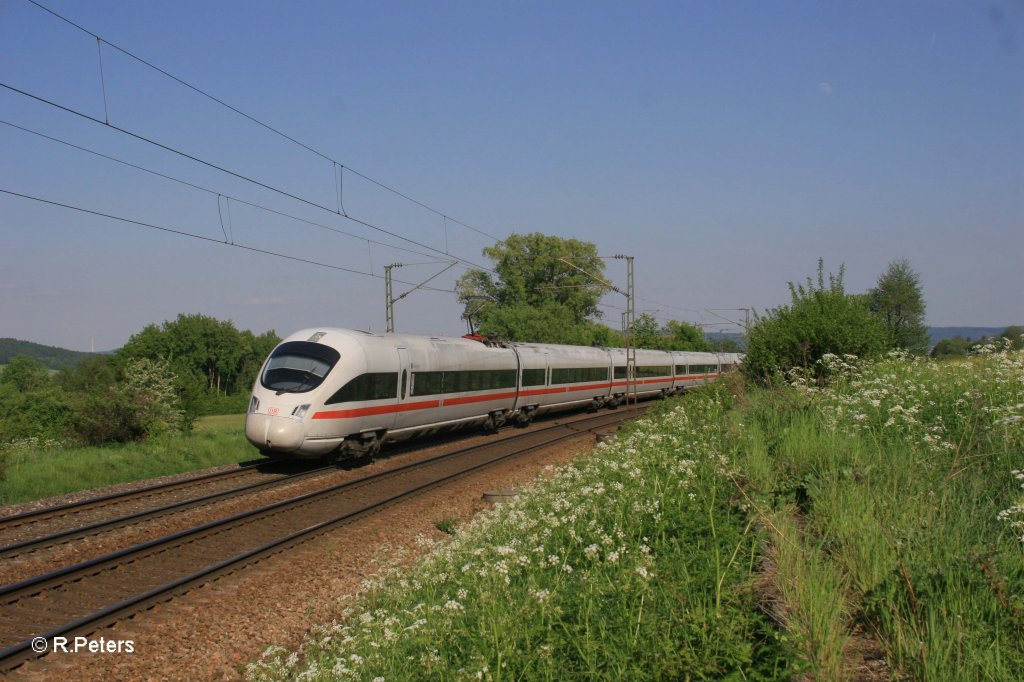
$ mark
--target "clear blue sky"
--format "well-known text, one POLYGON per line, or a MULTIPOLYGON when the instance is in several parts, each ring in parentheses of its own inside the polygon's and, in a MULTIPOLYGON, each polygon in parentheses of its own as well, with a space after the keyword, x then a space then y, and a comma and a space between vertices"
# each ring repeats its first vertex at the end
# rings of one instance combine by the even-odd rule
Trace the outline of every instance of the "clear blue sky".
MULTIPOLYGON (((349 167, 494 237, 531 230, 592 241, 603 255, 635 255, 638 311, 695 322, 716 322, 706 309, 765 308, 788 302, 787 282, 814 275, 819 256, 831 272, 845 264, 848 291, 866 291, 891 261, 905 256, 921 275, 930 325, 998 326, 1024 322, 1024 5, 1018 2, 208 2, 39 1, 72 21, 349 167)), ((384 264, 436 261, 444 251, 478 264, 491 240, 345 171, 343 198, 346 213, 434 249, 425 249, 193 162, 4 88, 0 90, 0 119, 215 191, 191 189, 0 123, 0 188, 202 236, 363 272, 376 277, 295 262, 0 194, 0 334, 79 350, 116 348, 144 326, 192 312, 233 320, 239 328, 287 334, 308 325, 384 329, 384 264), (355 234, 351 237, 246 206, 239 199, 355 234), (417 255, 366 240, 413 248, 417 255)), ((194 93, 23 0, 0 0, 0 81, 335 210, 338 200, 332 164, 194 93)), ((460 308, 451 293, 418 290, 395 306, 400 332, 461 334, 460 308)), ((443 268, 435 263, 395 269, 395 277, 415 284, 443 268)), ((624 298, 606 297, 606 321, 617 327, 624 298)), ((464 270, 460 265, 430 283, 446 290, 464 270)), ((624 265, 610 260, 607 277, 624 287, 624 265)))

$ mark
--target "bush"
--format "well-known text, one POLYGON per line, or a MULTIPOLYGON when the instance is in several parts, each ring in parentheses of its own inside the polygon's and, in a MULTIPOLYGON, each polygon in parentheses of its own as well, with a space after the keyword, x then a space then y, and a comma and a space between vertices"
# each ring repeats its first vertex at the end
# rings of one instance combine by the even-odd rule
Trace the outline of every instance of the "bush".
POLYGON ((932 350, 930 356, 935 359, 944 359, 962 357, 966 357, 970 349, 976 342, 958 335, 950 339, 944 339, 938 342, 932 350))
POLYGON ((0 372, 0 385, 11 386, 22 392, 28 392, 42 389, 50 384, 49 372, 43 364, 26 356, 18 356, 12 358, 9 363, 0 372))
POLYGON ((0 423, 0 443, 34 437, 53 438, 60 438, 70 417, 70 408, 65 394, 54 386, 45 386, 33 391, 21 391, 13 384, 0 384, 0 409, 4 415, 0 423))
POLYGON ((746 376, 760 383, 769 383, 773 378, 797 368, 812 372, 819 381, 825 379, 820 361, 826 354, 875 357, 886 348, 886 331, 869 309, 864 297, 846 294, 843 283, 844 267, 837 276, 830 274, 826 286, 822 263, 819 259, 817 286, 808 277, 806 286, 789 283, 792 299, 791 305, 772 309, 750 329, 747 354, 742 366, 746 376))
POLYGON ((186 427, 186 421, 174 388, 175 376, 166 362, 137 359, 128 361, 123 379, 103 392, 80 394, 75 406, 72 426, 76 435, 86 444, 99 444, 111 442, 128 442, 141 440, 164 433, 180 431, 186 427))

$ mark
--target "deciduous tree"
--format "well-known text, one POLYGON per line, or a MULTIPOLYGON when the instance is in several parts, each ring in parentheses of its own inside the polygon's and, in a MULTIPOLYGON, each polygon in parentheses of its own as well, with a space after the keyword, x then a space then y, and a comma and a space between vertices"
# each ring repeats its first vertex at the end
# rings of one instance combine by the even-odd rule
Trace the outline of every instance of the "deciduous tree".
POLYGON ((470 269, 457 283, 458 296, 465 309, 464 316, 471 317, 481 333, 494 334, 507 340, 562 343, 583 343, 593 336, 592 319, 601 316, 597 304, 607 289, 594 278, 603 278, 604 266, 593 243, 535 233, 514 234, 499 244, 484 249, 484 255, 494 263, 493 273, 470 269))
POLYGON ((925 354, 931 345, 924 318, 926 305, 922 294, 919 274, 913 270, 908 259, 904 258, 890 263, 886 271, 879 277, 876 287, 869 291, 868 296, 871 311, 884 325, 890 347, 905 349, 918 354, 925 354))

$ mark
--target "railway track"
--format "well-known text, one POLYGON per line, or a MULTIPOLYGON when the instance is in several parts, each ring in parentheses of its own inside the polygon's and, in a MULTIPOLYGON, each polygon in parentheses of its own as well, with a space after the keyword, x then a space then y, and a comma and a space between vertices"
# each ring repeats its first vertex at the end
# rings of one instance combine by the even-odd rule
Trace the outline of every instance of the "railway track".
POLYGON ((34 640, 85 634, 179 594, 193 586, 304 541, 331 528, 379 510, 396 501, 497 462, 591 432, 605 430, 636 415, 633 411, 609 412, 568 423, 560 423, 483 445, 460 449, 255 509, 0 588, 0 671, 9 670, 38 655, 32 648, 34 640))
POLYGON ((82 519, 98 513, 114 516, 138 510, 148 505, 159 506, 160 501, 184 489, 196 489, 201 486, 210 490, 235 485, 237 480, 253 477, 266 469, 268 462, 257 462, 226 471, 221 471, 169 482, 152 484, 144 487, 100 496, 0 517, 0 534, 9 534, 17 529, 43 523, 56 527, 63 524, 68 527, 80 525, 82 519))
MULTIPOLYGON (((143 521, 221 501, 281 485, 285 485, 336 470, 336 465, 310 468, 311 463, 284 460, 268 461, 254 463, 232 470, 211 473, 186 479, 156 484, 0 518, 0 559, 10 559, 32 552, 51 548, 76 540, 137 524, 143 521)), ((386 456, 394 456, 428 446, 433 442, 429 439, 390 447, 386 456)))
POLYGON ((114 500, 104 497, 0 519, 0 558, 12 558, 33 551, 67 543, 74 540, 138 523, 148 519, 259 491, 271 487, 287 484, 335 470, 335 465, 287 473, 296 466, 283 466, 279 473, 268 469, 264 462, 244 469, 217 473, 197 478, 149 487, 136 491, 117 494, 114 500))

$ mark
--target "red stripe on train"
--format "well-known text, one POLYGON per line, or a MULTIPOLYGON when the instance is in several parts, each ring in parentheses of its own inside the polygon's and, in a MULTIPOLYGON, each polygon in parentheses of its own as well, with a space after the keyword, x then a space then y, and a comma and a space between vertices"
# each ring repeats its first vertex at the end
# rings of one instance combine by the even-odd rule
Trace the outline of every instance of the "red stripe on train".
POLYGON ((439 400, 413 403, 385 405, 332 411, 318 412, 313 415, 312 419, 333 419, 352 418, 392 413, 436 408, 440 406, 439 400))

